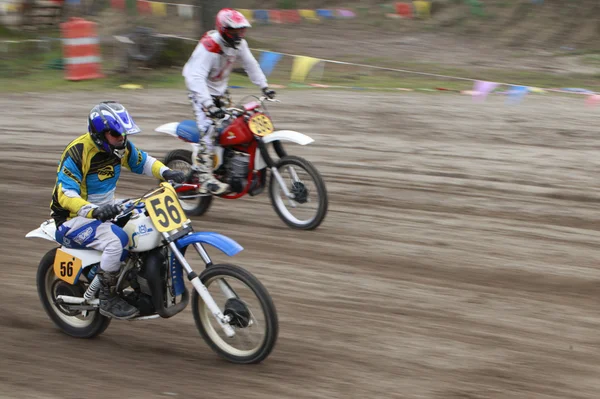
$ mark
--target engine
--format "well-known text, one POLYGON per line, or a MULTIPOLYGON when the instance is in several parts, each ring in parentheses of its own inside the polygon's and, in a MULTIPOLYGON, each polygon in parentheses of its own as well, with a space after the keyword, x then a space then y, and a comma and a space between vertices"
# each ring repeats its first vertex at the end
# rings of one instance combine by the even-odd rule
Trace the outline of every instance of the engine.
POLYGON ((228 177, 227 182, 230 186, 233 192, 240 192, 244 190, 247 183, 248 170, 249 164, 249 155, 244 153, 239 152, 235 152, 228 160, 227 167, 227 175, 228 177))

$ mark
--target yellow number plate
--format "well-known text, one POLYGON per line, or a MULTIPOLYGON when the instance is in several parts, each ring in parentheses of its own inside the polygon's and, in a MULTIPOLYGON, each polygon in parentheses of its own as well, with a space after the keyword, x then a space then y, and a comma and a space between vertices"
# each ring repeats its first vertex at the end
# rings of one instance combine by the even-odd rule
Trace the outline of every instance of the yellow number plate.
POLYGON ((252 132, 253 133, 259 136, 264 136, 269 134, 273 132, 274 128, 272 122, 265 114, 259 113, 252 116, 249 121, 249 127, 252 132))
POLYGON ((78 279, 82 269, 82 263, 81 259, 75 257, 65 252, 60 249, 57 249, 55 257, 54 266, 54 272, 57 277, 62 280, 70 284, 74 284, 78 279))
POLYGON ((187 219, 183 210, 180 204, 176 193, 171 185, 167 183, 161 183, 161 185, 165 190, 146 199, 145 198, 146 208, 153 223, 159 232, 167 232, 180 227, 187 219))

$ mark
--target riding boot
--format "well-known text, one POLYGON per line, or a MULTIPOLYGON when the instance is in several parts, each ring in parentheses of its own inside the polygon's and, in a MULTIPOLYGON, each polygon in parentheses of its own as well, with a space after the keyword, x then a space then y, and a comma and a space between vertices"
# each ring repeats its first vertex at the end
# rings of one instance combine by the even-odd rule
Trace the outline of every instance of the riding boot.
POLYGON ((99 307, 100 314, 117 319, 129 319, 138 315, 140 311, 116 294, 117 273, 111 273, 101 270, 99 270, 98 275, 101 285, 99 293, 100 302, 99 307))
POLYGON ((205 153, 201 153, 197 155, 201 165, 199 176, 198 176, 202 189, 204 189, 215 195, 219 195, 223 194, 229 190, 229 185, 226 183, 219 180, 214 176, 213 171, 213 155, 205 153))

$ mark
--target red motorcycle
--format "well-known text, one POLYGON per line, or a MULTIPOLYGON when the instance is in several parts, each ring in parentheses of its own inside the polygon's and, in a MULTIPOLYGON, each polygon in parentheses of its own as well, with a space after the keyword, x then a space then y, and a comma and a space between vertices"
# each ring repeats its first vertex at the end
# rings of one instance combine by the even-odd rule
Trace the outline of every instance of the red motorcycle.
MULTIPOLYGON (((268 183, 268 191, 273 207, 280 218, 290 227, 305 230, 315 229, 321 224, 327 213, 328 201, 326 186, 318 170, 307 160, 296 156, 288 155, 283 146, 282 141, 306 145, 315 140, 299 132, 288 130, 275 130, 270 116, 266 108, 265 101, 276 101, 265 97, 247 96, 242 99, 239 106, 223 108, 226 117, 215 122, 216 131, 213 168, 215 177, 229 185, 230 191, 218 196, 225 199, 237 199, 247 194, 255 196, 261 193, 268 183), (279 159, 273 159, 267 150, 270 143, 279 159)), ((191 216, 203 215, 209 209, 214 196, 202 189, 198 177, 200 169, 197 157, 199 148, 200 134, 195 121, 191 120, 160 125, 156 131, 171 135, 191 144, 192 150, 175 150, 168 153, 164 160, 165 165, 175 170, 181 170, 188 175, 187 182, 177 189, 179 198, 186 213, 191 216)))

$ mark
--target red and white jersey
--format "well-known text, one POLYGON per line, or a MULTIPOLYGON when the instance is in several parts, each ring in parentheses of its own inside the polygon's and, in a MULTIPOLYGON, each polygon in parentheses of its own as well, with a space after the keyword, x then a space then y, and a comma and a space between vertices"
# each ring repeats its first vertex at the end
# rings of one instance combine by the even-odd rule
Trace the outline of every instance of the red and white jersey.
POLYGON ((252 83, 262 88, 267 86, 267 80, 258 63, 252 54, 246 41, 242 40, 237 49, 226 46, 218 31, 209 31, 202 38, 184 67, 182 72, 188 90, 199 94, 203 105, 207 107, 213 104, 212 96, 220 96, 224 94, 228 86, 229 77, 238 56, 252 83))

